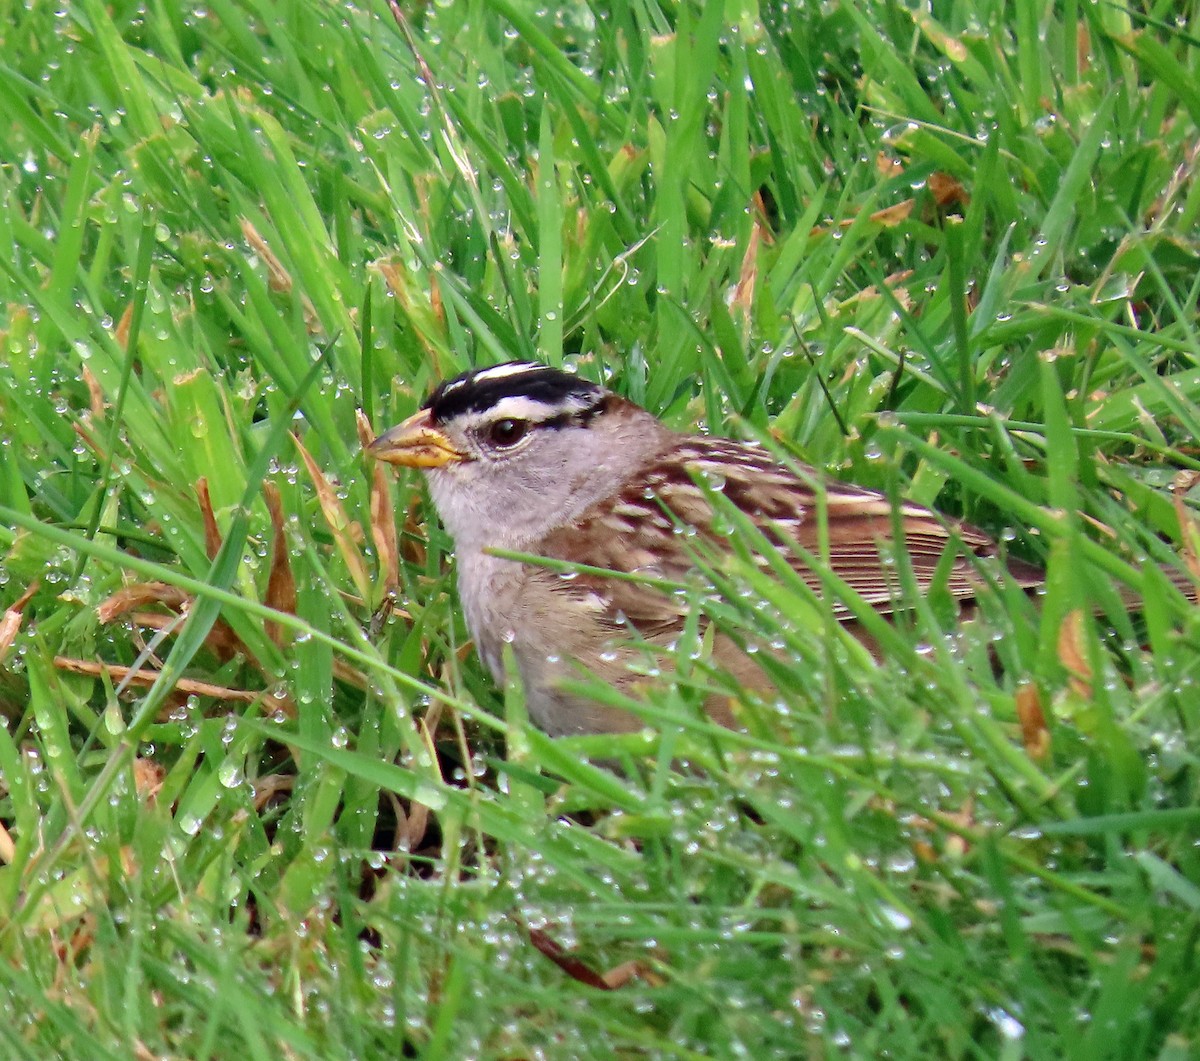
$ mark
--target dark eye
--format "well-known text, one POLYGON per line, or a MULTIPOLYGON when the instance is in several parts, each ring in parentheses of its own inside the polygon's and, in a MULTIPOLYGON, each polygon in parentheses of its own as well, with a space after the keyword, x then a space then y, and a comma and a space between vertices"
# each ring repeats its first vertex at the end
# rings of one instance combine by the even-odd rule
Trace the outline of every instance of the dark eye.
POLYGON ((530 424, 525 420, 509 418, 503 418, 492 423, 488 429, 488 440, 493 445, 502 448, 508 448, 517 444, 528 432, 530 424))

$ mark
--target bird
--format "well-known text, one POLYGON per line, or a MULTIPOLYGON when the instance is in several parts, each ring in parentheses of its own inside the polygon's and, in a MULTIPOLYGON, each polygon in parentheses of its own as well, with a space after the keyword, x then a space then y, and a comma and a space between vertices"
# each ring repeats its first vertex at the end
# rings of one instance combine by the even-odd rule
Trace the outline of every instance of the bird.
MULTIPOLYGON (((936 584, 968 607, 981 591, 980 563, 999 557, 998 542, 982 530, 909 501, 895 502, 876 491, 828 479, 812 467, 778 459, 759 443, 674 431, 649 411, 581 375, 531 361, 513 361, 470 370, 438 384, 417 413, 370 441, 366 451, 378 460, 424 472, 435 510, 454 544, 459 597, 476 651, 496 681, 504 681, 506 645, 516 662, 531 722, 552 736, 622 732, 642 728, 638 716, 581 693, 579 678, 589 674, 624 692, 635 692, 646 673, 646 645, 671 646, 679 637, 695 597, 663 588, 696 581, 701 551, 729 548, 717 494, 762 532, 758 543, 777 550, 818 594, 824 583, 813 561, 816 556, 873 608, 887 615, 898 609, 899 588, 893 555, 897 522, 912 575, 922 593, 936 584), (518 553, 543 560, 542 564, 496 553, 518 553)), ((727 635, 713 639, 713 659, 742 683, 761 688, 767 678, 756 659, 727 635)), ((998 563, 1023 588, 1042 584, 1041 569, 1013 557, 998 563)), ((716 722, 736 726, 728 698, 713 697, 705 707, 716 722)), ((852 621, 849 609, 835 603, 837 617, 852 621)))

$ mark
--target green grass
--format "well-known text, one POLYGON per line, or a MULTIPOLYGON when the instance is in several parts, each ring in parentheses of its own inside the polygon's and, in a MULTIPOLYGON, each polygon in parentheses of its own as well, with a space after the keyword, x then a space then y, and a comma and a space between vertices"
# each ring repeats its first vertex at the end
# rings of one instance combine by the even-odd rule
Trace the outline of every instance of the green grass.
POLYGON ((0 1055, 15 1058, 731 1057, 1184 1058, 1200 1052, 1200 624, 1158 572, 1196 552, 1191 474, 1200 468, 1199 4, 1014 3, 582 4, 540 11, 504 0, 406 6, 402 27, 382 3, 0 3, 0 607, 14 607, 0 675, 0 1055), (958 632, 935 597, 881 635, 884 657, 872 661, 783 570, 767 578, 743 551, 720 568, 710 615, 777 656, 775 698, 739 693, 744 731, 720 731, 694 709, 724 678, 706 665, 699 631, 684 639, 672 677, 640 704, 645 733, 554 742, 527 726, 519 690, 496 690, 471 652, 453 602, 453 558, 415 476, 387 482, 402 537, 393 617, 375 620, 390 592, 355 413, 379 429, 410 413, 434 382, 469 365, 533 356, 603 379, 679 427, 761 435, 841 477, 967 516, 1049 571, 1037 603, 1002 587, 985 601, 983 622, 958 632), (124 586, 152 583, 148 598, 111 619, 96 608, 124 586), (150 687, 63 661, 160 671, 150 687), (632 961, 640 974, 610 992, 594 976, 632 961), (1145 593, 1145 612, 1130 616, 1113 590, 1123 582, 1145 593), (264 485, 279 491, 283 564, 264 485), (1045 715, 1022 739, 1021 705, 1045 715))

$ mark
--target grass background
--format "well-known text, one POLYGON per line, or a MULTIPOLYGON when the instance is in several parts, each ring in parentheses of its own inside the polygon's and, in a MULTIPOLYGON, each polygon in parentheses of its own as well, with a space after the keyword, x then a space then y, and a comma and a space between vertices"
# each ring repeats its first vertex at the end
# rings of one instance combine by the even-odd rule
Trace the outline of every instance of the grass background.
POLYGON ((0 1052, 11 1058, 727 1057, 1190 1057, 1200 1050, 1200 789, 1197 621, 1157 571, 1195 556, 1190 488, 1198 429, 1200 6, 1193 2, 891 2, 568 5, 540 10, 503 0, 406 5, 211 1, 0 3, 0 603, 3 607, 0 754, 0 1052), (721 679, 682 645, 679 673, 644 705, 645 734, 551 742, 525 725, 519 691, 494 689, 470 651, 453 603, 452 557, 415 477, 381 485, 359 454, 357 410, 379 429, 405 416, 445 374, 508 357, 538 357, 601 378, 681 428, 762 432, 834 474, 967 516, 1049 570, 1043 599, 998 591, 980 628, 955 632, 936 599, 915 609, 872 661, 795 585, 731 560, 711 613, 785 656, 774 701, 741 694, 745 732, 716 731, 691 710, 721 679), (1130 617, 1111 588, 1123 582, 1145 594, 1145 614, 1130 617), (599 976, 621 968, 636 974, 614 991, 599 976))

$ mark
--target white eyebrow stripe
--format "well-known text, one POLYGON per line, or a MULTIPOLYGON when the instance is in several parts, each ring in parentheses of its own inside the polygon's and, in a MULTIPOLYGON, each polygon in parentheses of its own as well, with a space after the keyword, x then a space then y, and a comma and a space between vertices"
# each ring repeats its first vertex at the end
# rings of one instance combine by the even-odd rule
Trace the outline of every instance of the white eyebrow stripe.
POLYGON ((543 422, 562 415, 581 411, 591 406, 591 402, 575 397, 570 397, 559 403, 548 403, 521 395, 510 395, 499 399, 487 409, 474 414, 478 419, 490 421, 507 418, 526 420, 536 423, 543 422))

